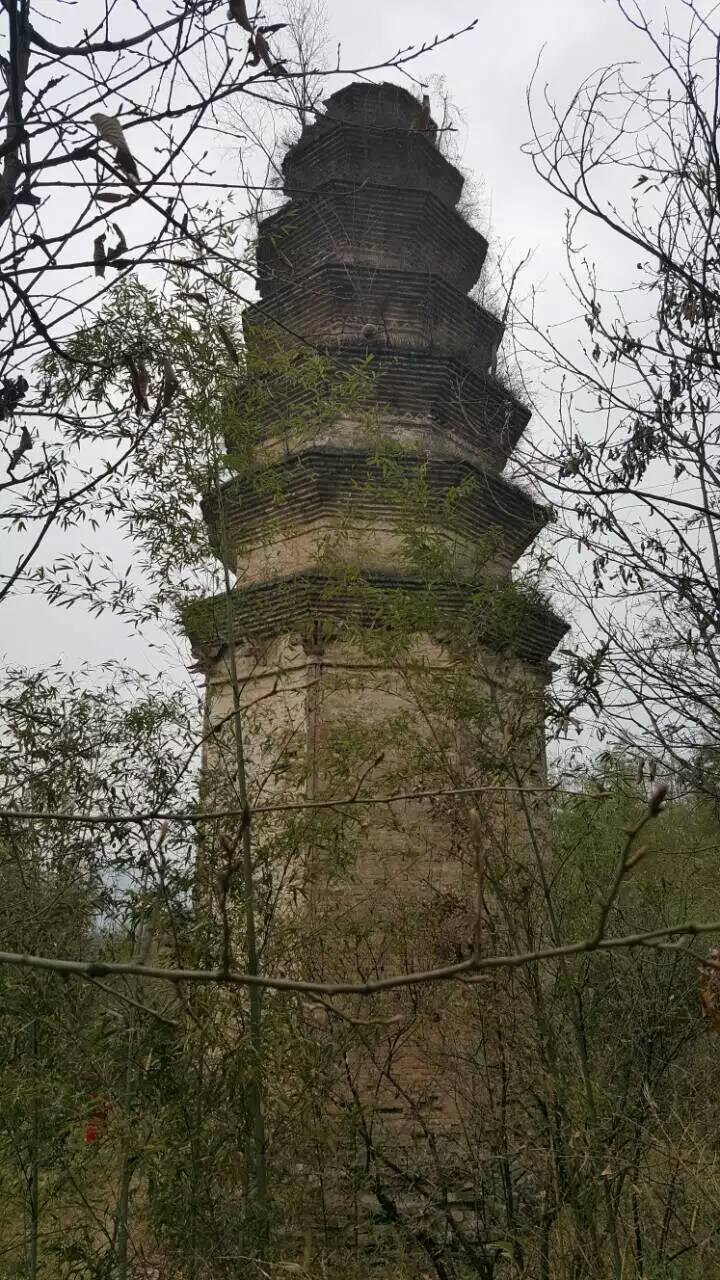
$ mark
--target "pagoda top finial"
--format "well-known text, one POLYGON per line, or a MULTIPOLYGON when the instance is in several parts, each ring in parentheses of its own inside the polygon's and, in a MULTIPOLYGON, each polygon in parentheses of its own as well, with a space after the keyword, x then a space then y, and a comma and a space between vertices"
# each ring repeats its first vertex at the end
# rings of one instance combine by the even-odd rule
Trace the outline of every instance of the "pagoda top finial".
POLYGON ((434 142, 437 135, 437 126, 430 114, 430 104, 428 95, 423 95, 422 101, 401 86, 390 82, 374 83, 355 81, 334 93, 323 104, 327 112, 327 119, 331 121, 364 125, 378 128, 420 130, 434 142))
POLYGON ((398 84, 355 81, 332 94, 314 114, 314 122, 305 124, 299 137, 288 149, 282 163, 285 193, 291 196, 306 195, 339 178, 353 183, 391 186, 404 190, 410 187, 432 192, 449 207, 457 204, 463 185, 463 176, 437 146, 438 127, 431 114, 429 95, 417 97, 398 84))

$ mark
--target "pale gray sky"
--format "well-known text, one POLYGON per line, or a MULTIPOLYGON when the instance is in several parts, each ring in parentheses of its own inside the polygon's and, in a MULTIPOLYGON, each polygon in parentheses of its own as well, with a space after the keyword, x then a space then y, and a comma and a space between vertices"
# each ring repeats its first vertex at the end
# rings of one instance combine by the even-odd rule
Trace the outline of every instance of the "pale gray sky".
MULTIPOLYGON (((428 0, 327 0, 331 49, 341 42, 343 64, 360 65, 383 60, 401 46, 420 43, 479 18, 476 29, 414 63, 409 70, 437 90, 436 77, 441 77, 464 122, 458 138, 463 165, 480 187, 485 214, 490 213, 492 234, 510 245, 513 259, 533 250, 529 279, 540 288, 539 312, 547 324, 567 316, 570 304, 563 286, 563 204, 536 176, 521 148, 530 134, 524 93, 539 54, 543 49, 539 85, 548 81, 556 98, 566 101, 583 76, 607 62, 636 57, 639 47, 612 0, 446 0, 441 4, 428 0)), ((132 634, 122 622, 110 616, 91 618, 79 605, 69 611, 54 609, 40 600, 25 598, 2 608, 0 650, 9 662, 42 667, 58 659, 72 668, 82 662, 98 663, 114 658, 157 669, 166 663, 150 645, 162 637, 132 634)), ((608 250, 599 237, 589 252, 608 250)), ((121 559, 127 561, 127 547, 121 548, 121 559)), ((333 80, 329 91, 343 83, 333 80)))

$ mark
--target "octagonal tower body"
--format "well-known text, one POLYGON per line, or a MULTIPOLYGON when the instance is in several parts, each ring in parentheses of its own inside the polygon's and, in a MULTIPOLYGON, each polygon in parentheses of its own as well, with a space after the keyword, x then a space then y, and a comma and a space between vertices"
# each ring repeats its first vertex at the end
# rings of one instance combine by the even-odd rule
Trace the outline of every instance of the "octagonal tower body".
MULTIPOLYGON (((257 251, 259 302, 244 313, 246 341, 322 353, 336 372, 370 372, 372 412, 344 411, 298 433, 277 430, 277 417, 292 421, 292 406, 269 402, 252 472, 224 484, 221 508, 213 495, 203 505, 214 543, 236 577, 231 609, 242 698, 247 707, 246 744, 251 799, 300 801, 337 795, 338 772, 327 768, 327 754, 356 727, 364 746, 363 767, 347 780, 345 792, 450 791, 483 783, 482 765, 467 724, 447 716, 443 768, 428 758, 402 786, 402 743, 386 746, 384 728, 393 721, 421 743, 437 736, 439 719, 411 695, 413 682, 450 670, 457 658, 450 637, 467 614, 476 636, 476 679, 490 688, 487 704, 507 696, 501 716, 522 724, 522 748, 511 769, 489 765, 487 783, 545 780, 542 702, 551 653, 566 628, 541 602, 526 599, 510 631, 492 623, 493 600, 508 588, 513 566, 543 526, 548 513, 501 474, 531 414, 494 375, 503 324, 467 293, 480 278, 487 242, 457 211, 463 178, 438 148, 438 129, 411 94, 396 85, 355 83, 336 93, 284 158, 285 204, 260 224, 257 251), (428 520, 443 554, 425 574, 409 556, 405 496, 419 477, 428 520), (427 628, 414 624, 403 659, 393 662, 362 644, 405 607, 415 621, 428 601, 427 628)), ((379 973, 400 964, 433 965, 457 958, 467 938, 476 853, 468 843, 467 797, 437 797, 355 808, 352 853, 331 876, 315 847, 302 850, 287 878, 309 919, 327 920, 334 911, 370 919, 375 943, 362 952, 319 951, 312 977, 379 973), (422 944, 395 946, 392 939, 398 911, 437 921, 439 901, 454 903, 446 931, 424 928, 422 944)), ((196 655, 208 674, 210 719, 221 721, 231 712, 226 601, 218 597, 188 611, 187 625, 196 655)), ((415 1083, 418 1105, 434 1113, 448 1108, 440 1076, 428 1068, 429 1050, 416 1026, 403 1067, 404 1079, 415 1083)), ((513 827, 513 806, 496 800, 483 810, 495 841, 513 827)))

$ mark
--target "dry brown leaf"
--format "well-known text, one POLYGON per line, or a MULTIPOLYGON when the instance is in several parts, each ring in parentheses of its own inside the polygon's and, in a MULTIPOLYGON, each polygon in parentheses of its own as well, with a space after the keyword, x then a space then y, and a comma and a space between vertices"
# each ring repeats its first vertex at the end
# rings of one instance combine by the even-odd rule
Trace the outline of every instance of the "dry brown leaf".
POLYGON ((118 149, 116 153, 116 161, 118 165, 126 174, 131 182, 139 180, 139 174, 135 160, 130 151, 118 149))
POLYGON ((135 160, 130 149, 118 117, 97 112, 92 114, 91 118, 97 129, 101 139, 116 149, 116 160, 120 168, 132 179, 138 179, 139 175, 135 160))
POLYGON ((122 147, 128 150, 128 145, 121 125, 117 116, 111 116, 100 112, 92 113, 91 118, 96 127, 101 139, 116 148, 122 147))
POLYGON ((177 393, 180 388, 180 381, 168 357, 163 357, 163 380, 161 396, 161 404, 163 409, 169 408, 177 393))
POLYGON ((147 368, 142 360, 138 360, 137 368, 141 392, 147 406, 147 394, 150 378, 147 368))
POLYGON ((245 0, 230 0, 228 12, 228 17, 236 22, 248 32, 252 32, 252 28, 247 11, 245 0))
POLYGON ((226 328, 219 322, 217 322, 217 328, 224 345, 230 357, 236 365, 240 363, 238 352, 232 339, 226 328))
POLYGON ((122 254, 127 252, 128 246, 124 234, 118 224, 112 223, 113 230, 115 231, 117 238, 117 244, 110 249, 107 254, 107 258, 108 262, 112 262, 122 254))
POLYGON ((32 446, 32 437, 24 424, 23 426, 19 443, 13 451, 7 469, 8 473, 12 473, 15 468, 32 446))
POLYGON ((138 411, 149 410, 149 405, 147 394, 149 383, 149 375, 146 367, 142 361, 135 362, 132 356, 128 354, 126 361, 130 374, 131 384, 138 411))
POLYGON ((266 31, 277 31, 287 24, 277 24, 273 27, 258 28, 251 37, 248 45, 249 59, 249 64, 256 67, 261 59, 272 74, 276 76, 286 73, 286 69, 283 63, 274 58, 264 33, 266 31))
POLYGON ((95 238, 94 243, 94 250, 93 254, 95 275, 104 278, 107 259, 105 247, 105 233, 95 238))

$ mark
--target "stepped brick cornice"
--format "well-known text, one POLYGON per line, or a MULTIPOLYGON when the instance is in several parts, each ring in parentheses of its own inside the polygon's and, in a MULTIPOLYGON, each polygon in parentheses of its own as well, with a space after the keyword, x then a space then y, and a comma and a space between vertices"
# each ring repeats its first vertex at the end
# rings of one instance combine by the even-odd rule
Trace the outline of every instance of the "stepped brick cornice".
POLYGON ((347 179, 359 185, 363 182, 429 190, 450 207, 456 205, 462 192, 464 181, 457 169, 432 146, 424 135, 403 129, 377 129, 349 123, 333 124, 316 136, 304 138, 288 153, 283 165, 285 193, 294 197, 302 197, 316 190, 332 179, 347 179))
MULTIPOLYGON (((351 634, 354 628, 376 628, 406 604, 415 605, 425 624, 435 630, 434 619, 444 619, 448 631, 461 619, 464 639, 470 626, 476 643, 498 652, 543 667, 568 627, 550 608, 518 596, 515 608, 508 609, 500 619, 492 606, 492 594, 486 582, 479 583, 475 592, 469 584, 449 583, 385 573, 363 573, 361 583, 345 582, 332 575, 317 572, 276 579, 232 592, 234 640, 262 644, 280 634, 300 635, 311 648, 351 634)), ((184 609, 184 627, 198 656, 210 661, 228 640, 227 606, 224 594, 192 603, 184 609)))
MULTIPOLYGON (((393 423, 415 433, 420 453, 431 452, 434 448, 446 454, 450 445, 474 456, 478 464, 501 471, 530 421, 530 411, 496 379, 478 374, 453 358, 411 350, 376 349, 370 352, 374 397, 378 412, 386 424, 393 423)), ((282 420, 292 423, 294 406, 299 411, 315 393, 298 389, 288 396, 278 389, 258 413, 257 426, 269 442, 282 420)), ((339 374, 350 372, 366 360, 368 349, 340 348, 332 353, 332 369, 339 374)), ((300 446, 289 436, 282 446, 291 451, 300 446)))
MULTIPOLYGON (((255 476, 227 481, 222 491, 224 523, 232 565, 242 556, 242 548, 271 530, 278 535, 322 518, 333 519, 352 509, 353 518, 368 523, 397 519, 403 498, 397 487, 384 484, 383 465, 366 451, 313 448, 285 458, 270 468, 260 469, 255 476)), ((550 514, 516 486, 490 471, 460 459, 430 459, 420 467, 416 456, 393 456, 391 462, 396 481, 420 485, 423 498, 427 497, 429 521, 441 517, 445 532, 481 542, 488 533, 488 556, 500 555, 512 563, 524 552, 548 519, 550 514)), ((203 511, 215 549, 220 553, 221 543, 218 525, 218 499, 213 496, 203 502, 203 511)))
POLYGON ((329 182, 310 196, 284 206, 260 225, 257 252, 259 287, 263 299, 302 274, 328 262, 346 265, 431 273, 465 292, 477 282, 487 253, 487 241, 454 208, 450 208, 431 191, 337 180, 329 182))
POLYGON ((481 375, 488 372, 502 337, 503 325, 496 317, 439 277, 423 273, 324 263, 321 267, 274 292, 267 300, 246 310, 244 320, 248 341, 252 340, 253 330, 277 326, 280 333, 328 349, 348 345, 374 350, 403 348, 455 356, 481 375))

